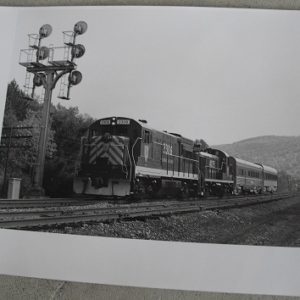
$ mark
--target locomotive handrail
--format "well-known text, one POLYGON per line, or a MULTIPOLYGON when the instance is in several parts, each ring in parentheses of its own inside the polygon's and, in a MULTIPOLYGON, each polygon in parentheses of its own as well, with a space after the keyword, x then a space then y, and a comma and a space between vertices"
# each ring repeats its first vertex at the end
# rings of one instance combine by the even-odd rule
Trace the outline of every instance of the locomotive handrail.
POLYGON ((192 161, 197 162, 199 161, 194 159, 188 158, 187 158, 181 155, 182 156, 179 156, 171 154, 166 154, 164 155, 171 156, 182 159, 192 161))
POLYGON ((128 154, 130 166, 129 179, 131 182, 132 178, 132 164, 129 150, 127 145, 125 145, 125 149, 126 149, 128 154))
POLYGON ((134 147, 135 147, 137 142, 139 141, 137 140, 142 140, 142 138, 141 137, 137 137, 132 147, 131 152, 132 156, 132 160, 134 164, 134 167, 136 167, 136 163, 135 162, 133 153, 134 147))

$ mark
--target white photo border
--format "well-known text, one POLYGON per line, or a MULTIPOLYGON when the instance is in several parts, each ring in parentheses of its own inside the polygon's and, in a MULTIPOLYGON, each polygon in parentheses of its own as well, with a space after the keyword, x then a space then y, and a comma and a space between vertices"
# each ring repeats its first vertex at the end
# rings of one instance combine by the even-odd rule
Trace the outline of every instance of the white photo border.
MULTIPOLYGON (((300 296, 300 248, 244 246, 151 241, 82 236, 0 229, 0 273, 2 274, 72 281, 142 287, 237 293, 294 296, 300 296)), ((2 117, 11 61, 10 56, 13 45, 8 44, 0 49, 2 64, 0 72, 1 83, 0 92, 0 124, 2 124, 2 117)), ((5 22, 5 26, 11 26, 13 31, 16 23, 16 8, 0 8, 0 26, 4 26, 4 16, 12 15, 9 25, 5 22)))

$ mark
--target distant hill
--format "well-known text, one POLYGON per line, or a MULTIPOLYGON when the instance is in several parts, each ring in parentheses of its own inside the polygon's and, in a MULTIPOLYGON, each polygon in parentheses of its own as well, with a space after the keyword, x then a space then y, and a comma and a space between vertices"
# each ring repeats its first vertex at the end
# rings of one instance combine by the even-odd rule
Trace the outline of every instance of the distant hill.
POLYGON ((300 178, 300 136, 262 136, 244 140, 230 144, 211 146, 222 150, 233 156, 253 162, 259 162, 273 167, 280 171, 284 171, 293 176, 300 178))

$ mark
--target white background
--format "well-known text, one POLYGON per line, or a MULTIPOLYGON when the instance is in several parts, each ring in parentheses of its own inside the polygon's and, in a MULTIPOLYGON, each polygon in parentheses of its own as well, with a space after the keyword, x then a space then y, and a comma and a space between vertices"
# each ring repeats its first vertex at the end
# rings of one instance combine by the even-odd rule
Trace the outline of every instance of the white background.
POLYGON ((129 286, 221 292, 255 294, 288 295, 300 295, 300 250, 296 248, 244 246, 170 242, 149 241, 111 238, 92 237, 46 233, 9 230, 0 230, 0 271, 5 274, 64 280, 129 286))

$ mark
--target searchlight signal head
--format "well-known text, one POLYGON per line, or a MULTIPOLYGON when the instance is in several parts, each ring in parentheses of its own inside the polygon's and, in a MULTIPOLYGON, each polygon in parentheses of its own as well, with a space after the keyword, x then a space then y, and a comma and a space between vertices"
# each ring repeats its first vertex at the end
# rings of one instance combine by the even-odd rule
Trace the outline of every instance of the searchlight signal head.
POLYGON ((73 31, 63 31, 65 47, 59 47, 64 49, 64 55, 62 59, 54 58, 54 53, 57 47, 52 46, 48 47, 42 46, 43 40, 51 35, 52 31, 52 26, 49 24, 45 24, 40 27, 38 34, 29 34, 29 45, 30 49, 25 49, 21 50, 20 61, 19 63, 26 68, 27 74, 34 73, 32 87, 26 74, 25 93, 28 99, 33 100, 35 88, 43 86, 47 90, 53 90, 59 79, 64 78, 64 79, 60 81, 61 86, 60 87, 59 98, 69 100, 70 92, 71 87, 78 84, 82 81, 82 73, 76 70, 77 66, 74 61, 74 60, 83 56, 86 50, 84 45, 75 43, 78 36, 84 34, 87 30, 88 26, 85 21, 79 21, 74 26, 73 31), (48 81, 48 74, 52 74, 52 85, 48 81), (69 82, 65 83, 65 78, 69 82), (29 97, 29 90, 31 90, 30 95, 29 97), (49 59, 48 62, 44 60, 49 59), (25 57, 23 61, 23 56, 25 57))
POLYGON ((81 21, 77 22, 74 26, 74 32, 78 35, 84 34, 86 31, 88 26, 86 22, 84 21, 81 21))
POLYGON ((38 60, 43 60, 49 57, 49 53, 50 51, 48 47, 43 46, 39 48, 36 54, 38 58, 38 60))
POLYGON ((38 87, 42 85, 43 83, 44 80, 45 82, 46 77, 44 73, 36 73, 34 76, 33 81, 34 85, 38 87))
POLYGON ((75 70, 71 72, 69 76, 69 83, 72 85, 76 85, 80 83, 82 79, 82 73, 79 71, 75 70))
POLYGON ((76 44, 78 45, 74 45, 72 48, 71 53, 73 58, 76 57, 74 58, 79 58, 83 56, 85 52, 85 47, 81 44, 76 44))
POLYGON ((52 26, 48 24, 46 24, 42 26, 41 27, 39 30, 39 35, 41 39, 44 38, 48 37, 52 32, 52 26))

